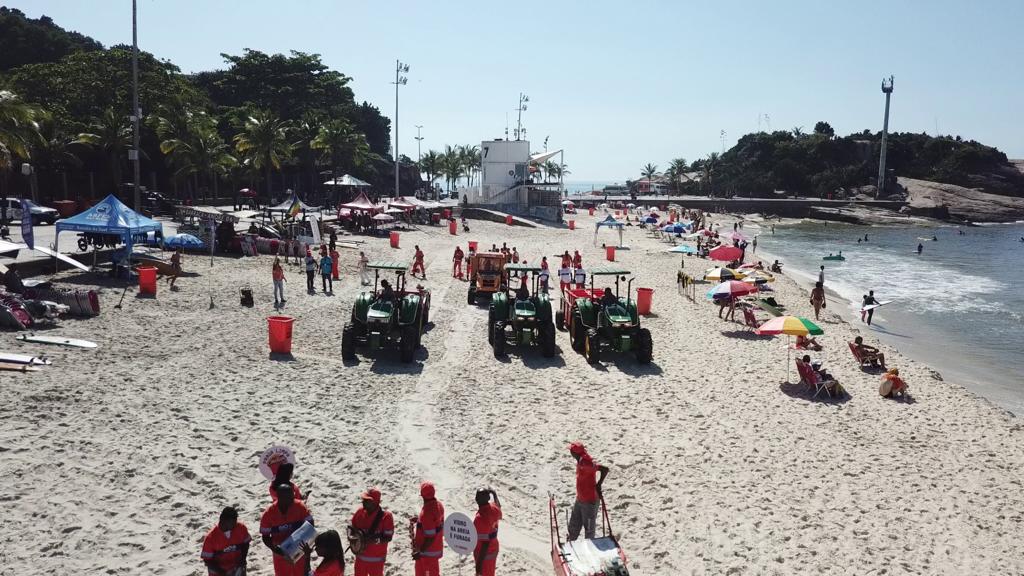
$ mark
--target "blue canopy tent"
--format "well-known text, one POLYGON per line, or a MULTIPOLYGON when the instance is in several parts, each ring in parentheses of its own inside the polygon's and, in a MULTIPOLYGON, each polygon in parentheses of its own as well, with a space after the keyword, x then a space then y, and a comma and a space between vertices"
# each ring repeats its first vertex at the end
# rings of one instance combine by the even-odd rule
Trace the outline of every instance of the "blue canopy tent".
POLYGON ((158 232, 162 235, 163 228, 161 223, 137 213, 124 204, 115 196, 111 194, 95 205, 83 212, 69 218, 57 221, 55 228, 55 235, 54 246, 58 245, 59 233, 67 231, 112 235, 120 236, 126 246, 126 250, 130 258, 134 235, 152 232, 158 232))
POLYGON ((624 223, 617 221, 610 213, 606 218, 597 222, 595 229, 595 245, 597 241, 597 235, 601 227, 617 228, 619 233, 619 242, 618 247, 622 247, 622 238, 624 223))

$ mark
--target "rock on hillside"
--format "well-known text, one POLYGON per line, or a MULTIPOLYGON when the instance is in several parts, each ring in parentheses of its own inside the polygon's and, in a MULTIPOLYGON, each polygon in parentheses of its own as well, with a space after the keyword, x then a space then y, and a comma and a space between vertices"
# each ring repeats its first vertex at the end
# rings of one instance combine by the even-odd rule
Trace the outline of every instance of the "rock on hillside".
MULTIPOLYGON (((1008 222, 1024 219, 1024 198, 987 193, 980 190, 949 184, 899 177, 899 184, 907 191, 908 211, 913 214, 931 215, 947 209, 950 218, 981 222, 1008 222)), ((1024 168, 1024 161, 1015 161, 1017 168, 1024 168)))

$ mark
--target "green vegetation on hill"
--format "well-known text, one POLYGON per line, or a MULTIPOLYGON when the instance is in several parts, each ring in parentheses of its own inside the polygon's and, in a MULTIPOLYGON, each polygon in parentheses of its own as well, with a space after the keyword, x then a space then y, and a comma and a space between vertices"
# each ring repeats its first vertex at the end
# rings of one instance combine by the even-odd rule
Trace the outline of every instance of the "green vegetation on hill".
MULTIPOLYGON (((326 68, 318 55, 295 52, 286 55, 247 50, 241 55, 223 55, 225 68, 186 76, 174 64, 139 51, 140 105, 143 111, 141 183, 181 197, 205 197, 229 186, 234 192, 243 186, 258 190, 263 199, 292 187, 307 196, 325 191, 320 183, 332 174, 351 173, 385 192, 394 185, 390 153, 390 120, 369 103, 356 101, 346 75, 326 68)), ((130 178, 131 53, 131 46, 104 47, 90 38, 63 30, 46 17, 32 21, 19 11, 2 8, 0 18, 0 192, 22 195, 28 187, 25 179, 14 176, 21 161, 36 165, 42 199, 82 196, 95 184, 97 197, 113 191, 130 178)), ((402 167, 403 188, 410 191, 419 183, 416 170, 402 167)))

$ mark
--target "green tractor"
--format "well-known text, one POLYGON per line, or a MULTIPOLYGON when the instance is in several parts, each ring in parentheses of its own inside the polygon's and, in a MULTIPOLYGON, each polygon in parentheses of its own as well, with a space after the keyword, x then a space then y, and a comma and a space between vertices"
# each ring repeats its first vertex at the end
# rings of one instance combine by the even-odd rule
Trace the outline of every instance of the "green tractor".
POLYGON ((521 264, 509 264, 504 267, 501 289, 494 293, 489 309, 488 322, 488 342, 492 345, 495 358, 504 357, 506 345, 540 345, 544 357, 553 357, 556 351, 555 332, 551 303, 548 294, 538 291, 540 266, 521 264), (520 293, 518 298, 517 293, 510 290, 511 281, 527 282, 532 275, 532 291, 528 294, 520 293))
POLYGON ((634 353, 637 361, 642 364, 651 363, 653 354, 653 341, 649 330, 640 327, 640 320, 635 301, 630 297, 633 278, 628 279, 625 297, 620 296, 620 282, 625 282, 627 275, 632 274, 627 270, 609 267, 591 269, 590 274, 590 288, 566 289, 562 295, 558 326, 568 329, 573 350, 585 355, 589 364, 600 362, 602 347, 606 346, 618 352, 634 353), (615 280, 614 303, 603 301, 604 289, 595 289, 594 282, 597 277, 613 276, 615 280))
POLYGON ((407 264, 398 262, 370 262, 367 267, 374 270, 375 277, 373 291, 359 293, 352 309, 350 322, 345 324, 342 335, 342 359, 348 361, 355 360, 357 346, 367 346, 370 350, 398 347, 402 362, 411 362, 418 347, 426 324, 429 318, 430 292, 419 286, 414 290, 406 290, 406 280, 407 264), (395 271, 395 283, 389 296, 383 288, 378 289, 381 271, 395 271))

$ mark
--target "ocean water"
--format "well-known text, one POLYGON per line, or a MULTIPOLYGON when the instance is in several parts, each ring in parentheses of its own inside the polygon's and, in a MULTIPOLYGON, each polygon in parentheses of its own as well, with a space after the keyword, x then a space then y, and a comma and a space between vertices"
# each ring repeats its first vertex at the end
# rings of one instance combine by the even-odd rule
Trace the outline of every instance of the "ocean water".
POLYGON ((958 228, 966 233, 959 236, 957 227, 875 227, 805 222, 789 226, 776 226, 774 235, 764 223, 760 228, 745 223, 745 234, 758 234, 758 246, 783 261, 786 274, 816 282, 820 264, 825 266, 826 288, 849 302, 848 310, 842 311, 847 320, 867 330, 858 317, 862 295, 873 289, 877 300, 893 302, 876 310, 871 331, 904 353, 937 369, 945 379, 957 382, 1020 416, 1024 414, 1024 241, 1024 224, 996 225, 958 228), (846 262, 822 261, 822 256, 842 251, 846 262), (916 253, 918 242, 924 247, 921 256, 916 253), (856 242, 867 234, 868 242, 856 242))
POLYGON ((613 182, 615 181, 595 181, 573 180, 565 180, 564 185, 569 195, 582 194, 588 194, 592 191, 601 191, 605 186, 614 184, 625 185, 625 181, 613 182))

